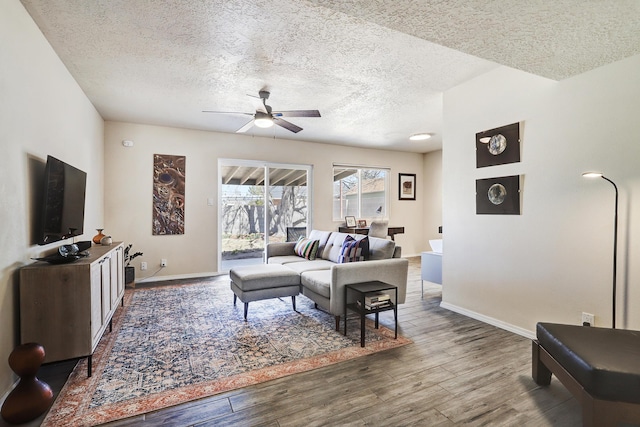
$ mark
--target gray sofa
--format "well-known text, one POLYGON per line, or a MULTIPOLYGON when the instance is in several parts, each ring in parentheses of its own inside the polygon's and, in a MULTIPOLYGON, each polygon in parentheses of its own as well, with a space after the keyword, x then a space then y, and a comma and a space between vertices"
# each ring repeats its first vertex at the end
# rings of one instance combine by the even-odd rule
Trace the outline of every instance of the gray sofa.
MULTIPOLYGON (((346 284, 377 280, 398 286, 398 300, 394 303, 401 304, 405 303, 408 269, 408 260, 401 258, 401 248, 391 240, 369 237, 369 250, 363 262, 337 263, 343 243, 347 237, 346 233, 313 230, 307 238, 320 241, 316 259, 308 260, 297 255, 294 250, 296 242, 271 243, 266 246, 267 264, 280 264, 300 274, 301 289, 303 294, 325 310, 335 316, 336 330, 339 330, 340 317, 344 312, 344 288, 346 284)), ((368 236, 351 234, 354 239, 359 240, 368 236)))

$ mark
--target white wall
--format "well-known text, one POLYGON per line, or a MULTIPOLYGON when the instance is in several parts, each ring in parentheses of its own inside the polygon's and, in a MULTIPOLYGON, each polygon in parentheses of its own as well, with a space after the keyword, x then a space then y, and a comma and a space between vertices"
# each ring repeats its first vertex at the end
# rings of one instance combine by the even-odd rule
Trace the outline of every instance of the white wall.
POLYGON ((37 238, 32 231, 38 216, 34 206, 43 175, 46 157, 50 154, 87 172, 88 180, 85 220, 85 238, 90 238, 92 234, 88 224, 103 222, 103 121, 69 73, 18 0, 2 0, 0 4, 0 142, 1 151, 0 167, 3 177, 0 181, 0 222, 2 229, 0 236, 0 398, 15 379, 6 362, 10 353, 19 342, 18 283, 18 267, 31 262, 30 257, 35 257, 54 250, 58 245, 53 244, 42 247, 32 244, 37 238))
POLYGON ((258 160, 276 162, 313 165, 313 228, 335 230, 341 223, 332 221, 332 167, 334 162, 391 168, 390 224, 405 226, 405 234, 396 236, 397 243, 402 246, 404 255, 418 254, 424 249, 423 222, 425 193, 419 193, 416 201, 398 201, 398 173, 415 173, 419 184, 423 178, 423 154, 354 148, 300 141, 295 141, 116 122, 105 122, 105 219, 104 230, 115 239, 134 244, 134 249, 145 253, 135 261, 137 278, 141 278, 154 271, 162 258, 168 259, 168 266, 155 277, 168 278, 218 273, 217 257, 218 243, 217 179, 219 158, 258 160), (152 200, 152 171, 154 154, 186 155, 185 234, 177 236, 153 236, 151 226, 152 200), (149 270, 145 273, 139 270, 139 261, 148 261, 149 270), (134 141, 134 147, 126 148, 121 143, 125 139, 134 141), (216 199, 216 206, 207 206, 207 198, 216 199))
POLYGON ((435 239, 441 239, 443 235, 438 233, 438 227, 442 225, 442 149, 424 154, 423 178, 421 184, 423 188, 424 202, 424 234, 425 250, 431 250, 428 244, 428 240, 435 239))
POLYGON ((614 193, 612 185, 603 180, 591 181, 581 177, 582 171, 599 170, 617 183, 620 189, 618 327, 640 329, 640 309, 632 303, 640 297, 640 121, 640 55, 560 82, 554 82, 505 67, 486 74, 446 93, 444 99, 444 146, 443 155, 444 207, 443 306, 453 309, 531 336, 538 321, 579 324, 582 311, 596 314, 596 326, 611 326, 612 257, 614 193), (474 133, 519 121, 523 122, 521 163, 476 169, 474 133), (523 175, 521 193, 522 215, 475 215, 475 180, 514 174, 523 175))

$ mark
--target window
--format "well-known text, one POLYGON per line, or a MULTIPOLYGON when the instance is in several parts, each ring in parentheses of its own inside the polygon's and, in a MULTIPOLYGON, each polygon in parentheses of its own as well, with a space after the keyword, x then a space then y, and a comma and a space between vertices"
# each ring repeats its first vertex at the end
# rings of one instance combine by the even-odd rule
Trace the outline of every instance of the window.
POLYGON ((345 216, 353 216, 357 218, 378 219, 388 219, 388 204, 389 170, 382 168, 368 168, 334 165, 333 172, 333 221, 344 220, 345 216))

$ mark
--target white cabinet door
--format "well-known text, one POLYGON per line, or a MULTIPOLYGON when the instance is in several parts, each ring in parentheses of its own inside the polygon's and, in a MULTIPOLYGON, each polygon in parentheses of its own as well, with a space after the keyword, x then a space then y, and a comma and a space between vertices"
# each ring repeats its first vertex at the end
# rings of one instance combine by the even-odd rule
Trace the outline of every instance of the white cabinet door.
POLYGON ((101 288, 102 294, 101 298, 102 302, 102 321, 104 325, 108 320, 111 309, 111 274, 110 261, 111 257, 108 256, 102 259, 100 263, 101 273, 101 288))
POLYGON ((90 273, 90 294, 91 316, 90 322, 91 324, 91 330, 92 344, 101 337, 101 329, 103 324, 102 295, 102 273, 100 264, 95 264, 91 266, 90 273))
POLYGON ((118 291, 119 283, 118 284, 119 271, 118 258, 117 253, 110 257, 109 263, 111 283, 110 284, 110 309, 113 310, 117 305, 119 293, 118 291))

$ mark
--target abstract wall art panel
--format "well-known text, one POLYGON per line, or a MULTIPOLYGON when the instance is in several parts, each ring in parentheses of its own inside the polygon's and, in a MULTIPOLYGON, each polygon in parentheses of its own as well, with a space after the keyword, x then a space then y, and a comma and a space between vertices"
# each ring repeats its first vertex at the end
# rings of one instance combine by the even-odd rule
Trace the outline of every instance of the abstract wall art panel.
POLYGON ((495 214, 516 215, 520 215, 520 175, 509 176, 476 180, 476 214, 495 214))
POLYGON ((186 160, 185 156, 168 155, 154 154, 153 183, 153 207, 152 230, 152 235, 179 235, 184 234, 185 216, 185 166, 186 160))
POLYGON ((476 136, 476 152, 477 168, 510 163, 520 162, 520 122, 477 133, 476 136))

